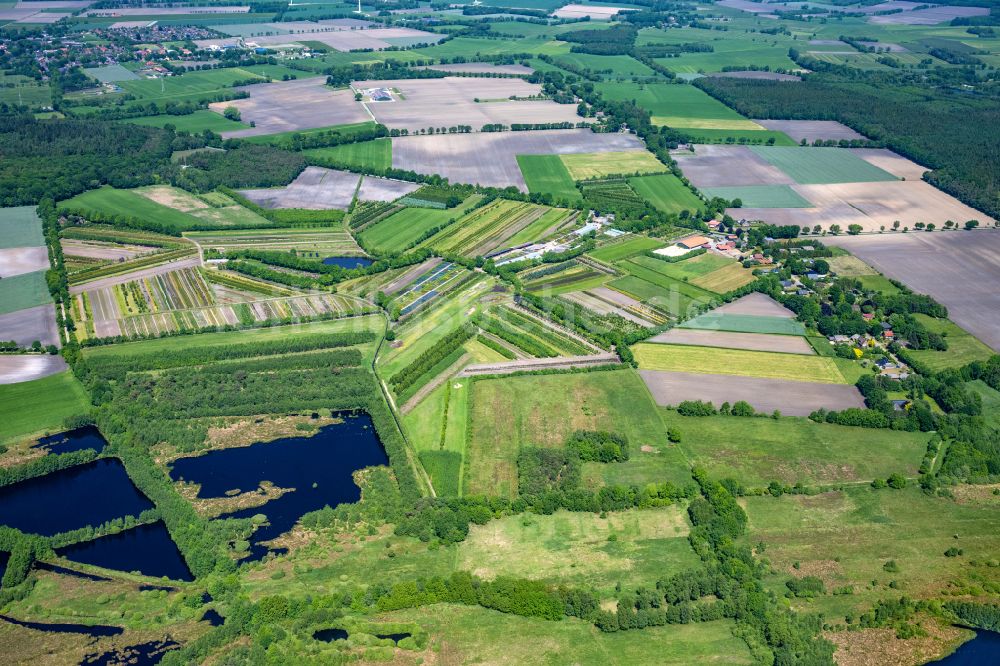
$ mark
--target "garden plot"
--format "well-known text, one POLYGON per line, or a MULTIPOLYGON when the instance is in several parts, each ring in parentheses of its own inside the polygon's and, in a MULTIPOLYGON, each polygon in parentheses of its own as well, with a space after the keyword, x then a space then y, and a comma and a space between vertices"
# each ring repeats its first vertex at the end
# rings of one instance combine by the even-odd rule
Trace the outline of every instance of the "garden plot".
POLYGON ((273 209, 295 208, 313 210, 348 209, 358 188, 360 178, 359 174, 310 166, 305 169, 294 181, 285 187, 262 189, 242 190, 241 194, 262 207, 273 209))
POLYGON ((651 338, 650 342, 659 343, 726 348, 810 355, 815 355, 815 351, 802 336, 770 334, 746 333, 697 329, 674 328, 651 338))
POLYGON ((421 173, 441 175, 453 182, 499 187, 516 186, 522 191, 528 191, 517 161, 517 155, 569 154, 619 152, 644 149, 642 142, 635 135, 614 133, 596 133, 583 129, 573 130, 549 130, 526 132, 509 132, 415 136, 393 138, 392 167, 421 173))
POLYGON ((418 190, 420 185, 403 181, 394 180, 371 176, 364 176, 358 192, 358 199, 362 201, 379 201, 390 202, 418 190))
POLYGON ((852 129, 836 121, 820 120, 816 121, 806 120, 755 120, 755 122, 770 130, 783 132, 798 143, 804 139, 810 144, 817 140, 864 140, 865 137, 852 129))
POLYGON ((574 123, 581 121, 574 104, 560 104, 547 100, 532 100, 510 101, 510 97, 529 97, 541 94, 541 86, 520 79, 473 77, 446 77, 439 79, 409 79, 360 81, 351 83, 355 90, 385 88, 393 91, 393 101, 367 102, 366 106, 379 122, 389 127, 409 129, 411 133, 430 127, 469 125, 475 131, 488 124, 526 124, 567 122, 574 123))
POLYGON ((31 355, 6 355, 0 356, 0 384, 14 384, 42 378, 64 371, 69 367, 61 355, 31 355))
POLYGON ((0 248, 0 278, 7 278, 37 271, 47 270, 49 266, 48 251, 45 246, 38 247, 0 248))
POLYGON ((846 385, 734 376, 648 370, 639 370, 640 374, 659 406, 675 406, 685 400, 701 400, 710 402, 717 407, 724 402, 734 403, 742 400, 748 402, 759 412, 769 414, 778 409, 785 416, 806 416, 818 409, 840 410, 851 407, 864 408, 864 400, 855 386, 846 385))
POLYGON ((256 126, 251 128, 222 132, 223 138, 234 138, 263 135, 355 123, 367 122, 371 119, 361 104, 355 101, 353 92, 347 89, 337 90, 327 87, 325 77, 313 77, 287 82, 265 83, 234 88, 249 93, 249 98, 209 104, 209 108, 220 114, 230 107, 234 107, 240 111, 242 123, 254 122, 256 126))
POLYGON ((948 308, 949 318, 1000 353, 1000 293, 995 286, 1000 278, 1000 264, 996 261, 1000 253, 1000 233, 991 231, 891 234, 851 237, 827 237, 824 242, 845 248, 887 276, 904 283, 916 292, 929 294, 948 308))
POLYGON ((60 342, 58 329, 55 319, 55 312, 54 305, 50 303, 24 309, 0 315, 0 340, 13 340, 21 346, 30 346, 34 341, 38 340, 44 345, 54 344, 58 346, 60 342))

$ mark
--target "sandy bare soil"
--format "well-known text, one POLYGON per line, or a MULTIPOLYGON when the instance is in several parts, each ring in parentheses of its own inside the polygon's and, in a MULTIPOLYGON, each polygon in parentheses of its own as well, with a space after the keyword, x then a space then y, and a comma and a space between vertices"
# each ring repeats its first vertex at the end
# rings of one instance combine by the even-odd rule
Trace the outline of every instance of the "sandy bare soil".
POLYGON ((795 314, 767 295, 759 292, 754 292, 713 310, 713 314, 725 314, 763 316, 794 318, 795 314))
MULTIPOLYGON (((262 47, 293 44, 305 41, 320 42, 338 51, 349 51, 362 49, 381 50, 395 45, 390 40, 405 39, 417 43, 425 43, 432 44, 438 42, 444 36, 408 28, 377 28, 358 30, 330 29, 323 27, 313 31, 299 31, 292 34, 265 35, 249 37, 246 41, 255 43, 262 47)), ((196 44, 202 49, 213 45, 222 46, 237 46, 241 38, 235 37, 196 40, 196 44)))
POLYGON ((852 224, 859 224, 864 231, 875 232, 882 228, 891 229, 895 221, 912 230, 916 222, 933 223, 940 228, 948 219, 958 223, 975 218, 983 224, 993 226, 993 219, 970 207, 922 180, 909 180, 872 183, 849 183, 822 185, 792 185, 793 189, 815 206, 811 208, 786 209, 778 208, 754 208, 726 209, 736 219, 762 220, 778 225, 819 226, 828 230, 832 224, 839 224, 844 231, 852 224))
POLYGON ((155 251, 155 248, 133 245, 120 245, 96 241, 69 239, 62 239, 61 244, 65 255, 70 256, 109 260, 113 261, 126 260, 155 251))
POLYGON ((636 136, 629 134, 607 133, 597 134, 585 129, 573 130, 553 130, 522 132, 481 133, 399 137, 393 139, 393 167, 429 174, 435 173, 448 178, 453 182, 502 187, 514 185, 523 191, 527 189, 516 160, 516 155, 533 154, 559 154, 616 152, 643 149, 643 144, 636 136))
POLYGON ((925 172, 930 170, 914 162, 887 149, 868 148, 848 149, 857 156, 869 163, 884 170, 893 175, 906 180, 920 180, 925 172))
POLYGON ((745 146, 697 145, 695 152, 681 151, 673 154, 684 175, 697 187, 715 187, 761 185, 794 184, 794 180, 745 146))
POLYGON ((629 11, 628 9, 609 6, 603 6, 572 4, 568 4, 553 12, 553 17, 568 19, 576 19, 586 17, 597 20, 608 20, 623 11, 629 11))
POLYGON ((413 183, 370 176, 365 176, 358 191, 358 200, 369 201, 384 201, 389 202, 399 198, 419 189, 420 185, 413 183))
POLYGON ((815 352, 805 339, 799 336, 732 332, 675 328, 660 334, 650 339, 651 342, 739 349, 811 355, 815 355, 815 352))
POLYGON ((285 187, 277 188, 242 190, 241 194, 264 208, 299 208, 312 210, 347 209, 352 201, 360 179, 359 174, 316 167, 307 167, 294 181, 285 187))
POLYGON ((784 415, 805 416, 820 408, 839 410, 851 407, 864 407, 864 401, 856 387, 842 384, 828 384, 723 375, 713 375, 662 371, 640 370, 640 374, 659 406, 676 405, 685 400, 703 400, 711 402, 717 407, 724 402, 733 403, 742 400, 752 405, 759 412, 770 413, 777 409, 784 415))
POLYGON ((293 81, 257 84, 235 88, 250 93, 250 98, 209 104, 210 109, 221 114, 230 106, 237 108, 244 123, 255 122, 256 127, 222 133, 223 138, 234 138, 260 135, 371 121, 361 104, 355 102, 353 92, 347 89, 335 90, 325 85, 325 77, 313 77, 293 81))
POLYGON ((49 269, 48 252, 47 247, 0 248, 0 278, 4 278, 49 269))
POLYGON ((391 102, 370 102, 366 105, 378 121, 390 127, 408 129, 411 133, 430 127, 469 125, 476 131, 487 124, 578 122, 582 119, 576 114, 576 104, 559 104, 546 100, 507 101, 510 96, 525 97, 541 94, 541 86, 519 79, 467 77, 446 77, 439 79, 409 79, 360 81, 352 83, 353 89, 388 88, 398 92, 391 102))
POLYGON ((499 65, 491 63, 475 62, 470 62, 466 63, 439 64, 413 67, 412 69, 430 69, 447 72, 486 73, 496 73, 522 75, 527 75, 534 72, 533 68, 522 65, 499 65))
POLYGON ((862 140, 866 138, 852 129, 836 121, 822 120, 753 120, 758 124, 762 125, 768 129, 783 132, 798 143, 805 138, 810 144, 816 140, 862 140))
POLYGON ((0 355, 0 384, 12 384, 34 380, 58 373, 67 369, 68 365, 60 355, 0 355))
POLYGON ((0 315, 0 340, 13 340, 22 346, 30 346, 36 339, 44 345, 53 344, 60 346, 58 330, 55 319, 55 306, 51 303, 0 315))
POLYGON ((865 236, 826 238, 823 242, 845 248, 884 274, 905 283, 916 292, 929 294, 947 307, 951 319, 995 350, 1000 352, 1000 291, 996 287, 1000 278, 1000 232, 983 230, 974 232, 959 231, 903 234, 899 233, 865 236))

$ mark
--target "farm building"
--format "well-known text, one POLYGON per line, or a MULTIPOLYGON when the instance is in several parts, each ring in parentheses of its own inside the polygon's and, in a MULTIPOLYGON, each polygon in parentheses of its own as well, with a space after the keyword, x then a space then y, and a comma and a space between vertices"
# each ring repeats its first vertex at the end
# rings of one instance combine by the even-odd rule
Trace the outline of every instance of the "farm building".
POLYGON ((704 236, 696 235, 678 241, 677 245, 683 248, 691 250, 708 245, 710 245, 710 239, 704 236))

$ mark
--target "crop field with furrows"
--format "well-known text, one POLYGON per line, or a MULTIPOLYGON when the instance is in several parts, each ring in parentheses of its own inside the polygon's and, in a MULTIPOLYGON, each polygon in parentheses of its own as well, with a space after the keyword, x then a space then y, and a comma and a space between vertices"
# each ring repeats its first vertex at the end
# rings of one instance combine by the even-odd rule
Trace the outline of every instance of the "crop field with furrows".
POLYGON ((464 268, 456 264, 442 263, 424 274, 396 296, 391 305, 399 310, 402 316, 408 315, 419 309, 426 307, 432 300, 450 291, 461 284, 468 275, 464 268))
POLYGON ((621 174, 663 172, 668 168, 648 151, 626 151, 589 154, 571 154, 559 156, 573 180, 585 180, 621 174))
POLYGON ((617 263, 616 266, 630 276, 641 280, 669 293, 676 293, 693 300, 707 303, 716 298, 716 294, 696 286, 683 280, 672 277, 659 269, 654 269, 636 261, 637 257, 617 263))
POLYGON ((576 201, 580 200, 580 194, 575 185, 574 180, 560 155, 517 155, 517 162, 529 192, 549 194, 556 200, 576 201))
POLYGON ((612 279, 614 276, 586 265, 580 264, 554 274, 543 276, 524 283, 525 290, 549 294, 559 294, 599 286, 612 279))
MULTIPOLYGON (((365 246, 384 252, 397 252, 409 247, 432 229, 443 226, 461 214, 460 211, 467 207, 464 203, 455 209, 419 208, 413 207, 386 209, 389 214, 385 216, 380 215, 369 222, 363 222, 360 238, 365 246)), ((357 208, 351 219, 353 224, 357 214, 357 208)))
POLYGON ((625 210, 632 209, 640 212, 645 206, 644 200, 630 187, 629 180, 622 178, 614 178, 610 179, 589 181, 580 184, 584 198, 594 206, 614 210, 625 210))
POLYGON ((314 253, 323 257, 359 254, 361 250, 347 231, 341 228, 307 229, 292 229, 285 229, 197 232, 185 232, 184 237, 193 241, 204 249, 210 248, 223 251, 245 248, 288 251, 298 254, 314 253))
POLYGON ((516 202, 499 199, 462 217, 422 244, 433 249, 438 252, 463 254, 470 256, 482 255, 497 247, 514 234, 537 220, 547 211, 545 207, 523 202, 516 202))
POLYGON ((533 316, 511 307, 495 307, 489 309, 481 324, 484 330, 519 349, 529 356, 544 358, 560 356, 569 356, 586 355, 594 350, 564 332, 556 329, 533 316))
POLYGON ((628 183, 635 192, 659 211, 670 214, 678 214, 685 209, 691 212, 699 211, 704 205, 701 199, 675 175, 670 173, 629 178, 628 183))
POLYGON ((647 343, 640 343, 632 348, 641 369, 694 373, 699 374, 745 376, 808 382, 839 384, 848 383, 832 358, 772 352, 647 343))

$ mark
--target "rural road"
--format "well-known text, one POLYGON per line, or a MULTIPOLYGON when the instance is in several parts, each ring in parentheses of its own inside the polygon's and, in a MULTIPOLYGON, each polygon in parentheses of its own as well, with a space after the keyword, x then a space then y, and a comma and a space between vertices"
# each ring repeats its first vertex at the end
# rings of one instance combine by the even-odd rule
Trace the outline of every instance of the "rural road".
POLYGON ((103 278, 70 287, 70 293, 75 295, 80 293, 93 291, 108 287, 186 268, 194 268, 201 265, 200 255, 179 260, 120 275, 103 278))

